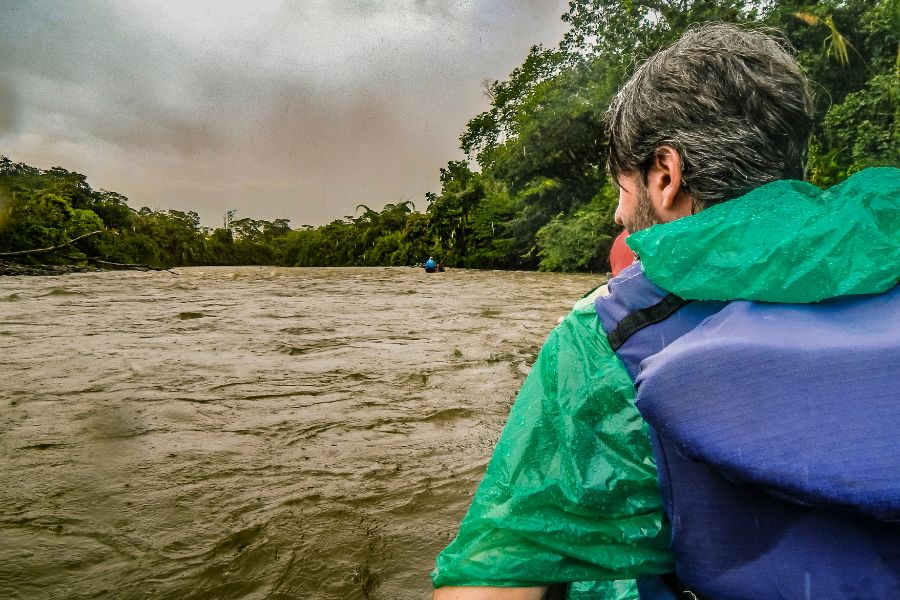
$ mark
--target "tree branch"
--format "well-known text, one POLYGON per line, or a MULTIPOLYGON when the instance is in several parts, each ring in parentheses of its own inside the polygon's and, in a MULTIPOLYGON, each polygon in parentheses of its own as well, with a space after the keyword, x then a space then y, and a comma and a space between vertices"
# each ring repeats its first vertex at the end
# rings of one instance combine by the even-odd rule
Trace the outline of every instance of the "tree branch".
POLYGON ((132 270, 151 271, 165 271, 177 275, 179 274, 170 269, 150 266, 150 265, 134 263, 120 263, 102 260, 96 257, 79 257, 67 255, 62 255, 63 258, 75 261, 85 261, 97 264, 102 266, 106 266, 114 268, 132 270))
POLYGON ((66 243, 51 247, 18 251, 0 253, 0 258, 6 258, 20 256, 26 256, 36 254, 43 254, 52 252, 71 245, 78 241, 104 232, 101 230, 97 230, 80 236, 66 242, 66 243))

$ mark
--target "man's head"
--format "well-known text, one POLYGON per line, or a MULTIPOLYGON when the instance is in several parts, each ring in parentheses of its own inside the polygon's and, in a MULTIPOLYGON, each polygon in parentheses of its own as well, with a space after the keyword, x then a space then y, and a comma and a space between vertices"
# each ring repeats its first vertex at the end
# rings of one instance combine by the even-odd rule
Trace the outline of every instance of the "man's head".
POLYGON ((644 62, 616 95, 607 114, 610 172, 622 189, 616 220, 633 232, 659 222, 667 222, 741 195, 765 183, 781 179, 802 179, 812 119, 812 105, 807 79, 782 42, 764 33, 723 24, 714 24, 690 30, 675 43, 644 62))

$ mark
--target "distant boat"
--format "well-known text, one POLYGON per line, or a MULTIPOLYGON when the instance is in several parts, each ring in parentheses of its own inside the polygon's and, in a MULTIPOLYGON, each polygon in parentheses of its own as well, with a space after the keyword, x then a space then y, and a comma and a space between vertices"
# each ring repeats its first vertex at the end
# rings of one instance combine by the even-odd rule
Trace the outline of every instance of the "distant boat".
POLYGON ((424 264, 424 269, 426 273, 443 272, 444 268, 442 264, 438 262, 435 262, 433 258, 429 256, 429 258, 424 264))

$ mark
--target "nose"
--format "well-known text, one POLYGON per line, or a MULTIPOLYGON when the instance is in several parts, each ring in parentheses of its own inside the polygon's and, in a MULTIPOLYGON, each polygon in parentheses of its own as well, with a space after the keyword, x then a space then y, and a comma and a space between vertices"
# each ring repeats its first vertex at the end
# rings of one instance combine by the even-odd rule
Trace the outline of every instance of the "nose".
POLYGON ((624 223, 622 214, 622 207, 621 202, 619 202, 615 211, 614 218, 615 223, 621 226, 624 226, 624 223))

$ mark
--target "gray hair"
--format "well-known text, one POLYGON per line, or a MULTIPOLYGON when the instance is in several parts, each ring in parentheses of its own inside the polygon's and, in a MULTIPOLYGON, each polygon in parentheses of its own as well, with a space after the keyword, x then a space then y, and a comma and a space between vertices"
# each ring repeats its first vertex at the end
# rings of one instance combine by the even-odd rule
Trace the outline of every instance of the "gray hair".
POLYGON ((695 211, 736 197, 767 182, 782 179, 802 179, 812 121, 812 102, 807 79, 782 40, 763 33, 725 24, 712 24, 689 30, 677 42, 645 61, 614 98, 606 116, 609 145, 608 166, 615 181, 622 172, 638 171, 644 179, 660 145, 669 145, 679 152, 682 163, 682 188, 693 197, 695 211))

